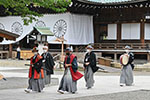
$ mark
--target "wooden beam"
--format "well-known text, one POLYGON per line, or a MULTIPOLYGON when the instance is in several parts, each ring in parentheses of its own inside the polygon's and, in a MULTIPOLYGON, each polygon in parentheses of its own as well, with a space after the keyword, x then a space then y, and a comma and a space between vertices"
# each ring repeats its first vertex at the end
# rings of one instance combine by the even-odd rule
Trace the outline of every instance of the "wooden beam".
POLYGON ((10 40, 14 40, 15 42, 16 38, 11 36, 10 36, 6 34, 0 33, 0 37, 2 37, 10 40))

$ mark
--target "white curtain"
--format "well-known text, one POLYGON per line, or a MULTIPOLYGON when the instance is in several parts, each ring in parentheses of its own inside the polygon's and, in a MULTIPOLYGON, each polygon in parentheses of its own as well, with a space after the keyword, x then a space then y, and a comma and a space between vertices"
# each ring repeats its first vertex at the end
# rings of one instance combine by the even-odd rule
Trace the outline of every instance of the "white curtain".
MULTIPOLYGON (((52 32, 54 31, 54 27, 59 20, 63 20, 66 24, 67 28, 64 36, 65 40, 68 40, 64 43, 66 44, 79 45, 83 45, 91 43, 94 43, 93 23, 93 16, 86 15, 82 15, 67 13, 63 13, 65 14, 49 14, 42 16, 44 17, 37 18, 39 19, 38 23, 39 21, 38 25, 43 25, 47 27, 49 27, 52 32)), ((20 37, 15 40, 17 41, 8 41, 6 40, 0 43, 1 44, 5 44, 16 43, 16 42, 21 40, 22 39, 33 30, 33 27, 37 25, 37 22, 34 22, 30 24, 27 26, 23 25, 23 20, 22 22, 21 17, 17 16, 9 16, 5 17, 0 17, 0 25, 3 25, 5 28, 5 30, 12 32, 12 27, 15 22, 21 23, 19 24, 21 25, 16 25, 15 28, 17 27, 21 30, 22 28, 22 33, 20 37)), ((55 42, 56 38, 55 36, 49 36, 47 39, 48 42, 51 43, 55 44, 59 44, 59 42, 55 42)), ((16 34, 18 34, 17 32, 16 34)))
POLYGON ((150 24, 145 24, 145 38, 146 40, 150 40, 150 24))
POLYGON ((71 14, 69 18, 69 25, 70 25, 69 29, 69 33, 67 39, 68 37, 67 41, 68 39, 67 43, 70 44, 74 44, 78 45, 83 44, 81 45, 85 44, 94 43, 94 39, 93 26, 93 17, 91 16, 83 15, 79 15, 71 14))
POLYGON ((108 24, 108 34, 107 38, 108 40, 111 39, 116 40, 117 38, 117 24, 108 24))
POLYGON ((136 39, 140 39, 140 23, 133 23, 129 24, 122 24, 122 39, 129 39, 127 40, 136 39))

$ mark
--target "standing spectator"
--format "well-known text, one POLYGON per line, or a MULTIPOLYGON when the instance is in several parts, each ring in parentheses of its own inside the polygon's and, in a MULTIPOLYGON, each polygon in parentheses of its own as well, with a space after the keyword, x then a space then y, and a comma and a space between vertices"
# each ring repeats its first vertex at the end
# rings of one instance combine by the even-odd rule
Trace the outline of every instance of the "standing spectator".
POLYGON ((19 45, 17 48, 17 59, 20 60, 20 52, 21 50, 19 45))

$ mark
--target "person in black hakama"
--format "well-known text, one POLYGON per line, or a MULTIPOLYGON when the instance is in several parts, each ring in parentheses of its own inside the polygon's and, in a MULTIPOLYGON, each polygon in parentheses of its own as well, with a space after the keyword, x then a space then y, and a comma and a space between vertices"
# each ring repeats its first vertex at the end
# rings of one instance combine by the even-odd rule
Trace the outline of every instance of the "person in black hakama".
POLYGON ((92 52, 93 47, 90 45, 88 46, 87 47, 87 52, 84 59, 84 77, 86 82, 86 86, 88 90, 89 89, 93 87, 94 83, 94 74, 98 69, 98 67, 96 67, 96 56, 94 52, 92 52))
POLYGON ((132 70, 134 69, 134 63, 133 65, 134 58, 134 54, 131 52, 130 51, 131 47, 130 46, 126 46, 125 49, 126 52, 129 56, 129 60, 127 65, 122 65, 122 69, 120 79, 120 86, 124 86, 124 85, 128 86, 132 86, 133 84, 133 74, 132 70))
POLYGON ((53 72, 54 66, 55 64, 52 56, 48 51, 48 46, 44 46, 43 49, 44 53, 42 55, 43 59, 42 59, 44 70, 44 77, 45 75, 44 80, 45 85, 52 83, 51 82, 51 74, 54 74, 54 70, 53 72))
POLYGON ((71 54, 71 49, 69 46, 66 50, 66 55, 65 59, 64 64, 65 69, 64 74, 61 80, 58 91, 59 93, 64 94, 65 90, 66 91, 70 93, 74 93, 73 94, 77 91, 77 80, 79 80, 83 75, 79 72, 78 71, 77 57, 75 55, 71 54))

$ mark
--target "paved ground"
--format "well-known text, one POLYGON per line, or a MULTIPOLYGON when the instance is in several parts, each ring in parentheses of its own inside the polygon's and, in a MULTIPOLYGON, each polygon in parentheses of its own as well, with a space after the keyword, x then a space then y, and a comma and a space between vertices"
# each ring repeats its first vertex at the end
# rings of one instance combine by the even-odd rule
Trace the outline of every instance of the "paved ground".
MULTIPOLYGON (((11 89, 24 88, 26 88, 28 85, 28 78, 26 77, 8 77, 7 79, 6 77, 7 81, 2 80, 1 82, 0 80, 0 90, 11 89)), ((52 78, 51 81, 51 85, 50 86, 58 85, 58 83, 59 83, 57 78, 52 78)))
MULTIPOLYGON (((0 100, 45 100, 57 100, 55 99, 64 100, 109 100, 149 100, 150 92, 150 73, 146 72, 145 73, 141 72, 135 72, 135 86, 124 87, 120 87, 119 84, 119 72, 113 73, 105 73, 99 72, 95 74, 95 86, 91 89, 87 90, 85 87, 85 83, 84 78, 80 79, 78 82, 78 92, 75 94, 68 94, 70 93, 61 94, 57 93, 58 85, 57 85, 46 87, 42 93, 37 93, 33 92, 33 93, 27 94, 24 92, 25 86, 24 88, 20 87, 13 88, 4 88, 0 89, 0 100)), ((28 75, 27 74, 27 69, 23 68, 19 68, 6 67, 4 68, 0 67, 0 71, 7 79, 14 78, 14 81, 9 81, 10 83, 14 82, 13 84, 19 82, 23 84, 24 84, 28 75), (16 78, 17 76, 17 80, 16 78)), ((59 71, 58 71, 51 77, 61 79, 63 72, 59 71)), ((7 82, 2 80, 0 82, 0 86, 4 85, 7 82)), ((8 87, 11 85, 11 84, 8 84, 8 87)))
POLYGON ((136 90, 138 91, 124 92, 118 93, 106 94, 102 95, 88 96, 76 98, 63 99, 66 100, 150 100, 149 95, 150 97, 150 91, 148 90, 149 91, 145 90, 136 90))

